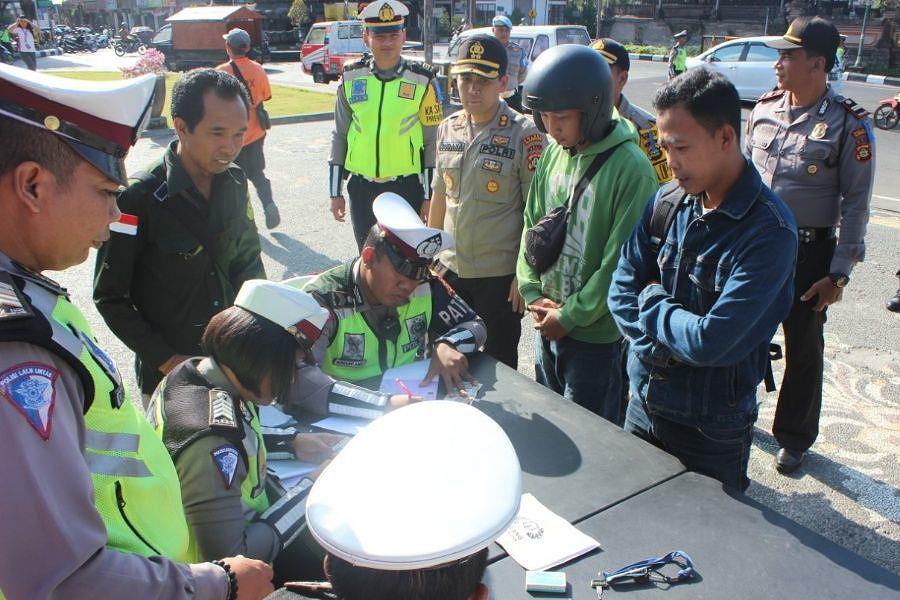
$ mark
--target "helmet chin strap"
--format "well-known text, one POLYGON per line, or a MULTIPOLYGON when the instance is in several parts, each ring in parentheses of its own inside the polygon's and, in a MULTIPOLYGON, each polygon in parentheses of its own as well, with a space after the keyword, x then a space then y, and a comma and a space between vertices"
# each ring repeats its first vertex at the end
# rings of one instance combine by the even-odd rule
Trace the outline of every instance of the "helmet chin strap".
POLYGON ((580 140, 573 145, 569 146, 562 146, 568 152, 570 156, 574 156, 578 151, 578 146, 582 145, 587 140, 583 136, 580 140))

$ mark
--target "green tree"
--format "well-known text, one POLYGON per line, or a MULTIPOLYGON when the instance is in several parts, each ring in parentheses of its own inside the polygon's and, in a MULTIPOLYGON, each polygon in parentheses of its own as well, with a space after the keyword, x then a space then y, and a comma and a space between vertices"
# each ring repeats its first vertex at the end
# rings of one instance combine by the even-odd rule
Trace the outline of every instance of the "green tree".
POLYGON ((298 26, 309 21, 310 17, 308 8, 305 0, 293 0, 287 14, 288 17, 295 26, 298 26))

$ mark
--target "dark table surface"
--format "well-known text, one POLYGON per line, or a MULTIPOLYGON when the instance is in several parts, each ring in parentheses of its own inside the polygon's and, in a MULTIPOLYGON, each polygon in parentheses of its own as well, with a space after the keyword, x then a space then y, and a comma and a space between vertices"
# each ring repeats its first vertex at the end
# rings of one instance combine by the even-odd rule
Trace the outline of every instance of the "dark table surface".
MULTIPOLYGON (((699 576, 690 582, 663 589, 648 585, 619 586, 603 591, 603 600, 676 599, 846 599, 883 599, 900 597, 900 577, 870 562, 746 497, 729 497, 717 481, 695 473, 685 473, 577 524, 579 530, 598 539, 601 549, 557 569, 566 572, 569 586, 567 595, 533 594, 524 591, 524 569, 508 557, 490 565, 485 580, 494 599, 538 598, 569 598, 575 600, 596 600, 596 594, 588 583, 601 570, 612 571, 631 563, 679 549, 691 556, 699 576)), ((678 570, 669 565, 666 572, 672 575, 678 570)))

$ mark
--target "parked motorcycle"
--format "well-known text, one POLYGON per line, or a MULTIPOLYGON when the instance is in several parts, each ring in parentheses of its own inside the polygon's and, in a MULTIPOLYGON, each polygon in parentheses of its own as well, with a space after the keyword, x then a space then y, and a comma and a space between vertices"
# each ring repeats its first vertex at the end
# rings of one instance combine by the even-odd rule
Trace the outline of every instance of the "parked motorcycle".
POLYGON ((900 120, 900 91, 892 98, 883 100, 879 107, 875 110, 873 120, 876 127, 887 130, 894 129, 900 120))
POLYGON ((121 57, 128 53, 138 52, 140 54, 145 54, 147 47, 140 39, 136 38, 122 39, 120 38, 114 42, 113 48, 117 56, 121 57))
POLYGON ((5 45, 0 45, 0 61, 4 64, 13 64, 14 60, 14 54, 8 50, 5 45))

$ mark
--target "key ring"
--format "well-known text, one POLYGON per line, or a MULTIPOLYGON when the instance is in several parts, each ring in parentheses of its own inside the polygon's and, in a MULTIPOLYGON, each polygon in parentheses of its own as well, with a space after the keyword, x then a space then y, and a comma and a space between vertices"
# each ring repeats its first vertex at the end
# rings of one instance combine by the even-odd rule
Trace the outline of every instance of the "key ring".
POLYGON ((660 557, 646 559, 625 566, 617 570, 610 572, 603 571, 598 573, 598 577, 591 580, 590 584, 597 594, 597 599, 601 598, 603 590, 617 583, 623 583, 627 581, 645 583, 651 580, 652 575, 658 576, 663 583, 674 584, 684 582, 694 577, 695 569, 691 558, 683 551, 677 550, 660 557), (668 576, 658 570, 668 564, 674 564, 681 569, 673 576, 668 576))

